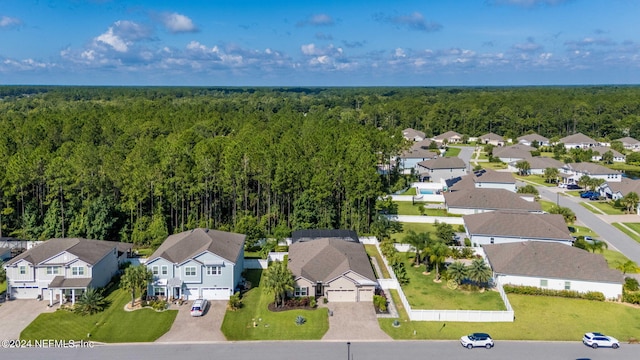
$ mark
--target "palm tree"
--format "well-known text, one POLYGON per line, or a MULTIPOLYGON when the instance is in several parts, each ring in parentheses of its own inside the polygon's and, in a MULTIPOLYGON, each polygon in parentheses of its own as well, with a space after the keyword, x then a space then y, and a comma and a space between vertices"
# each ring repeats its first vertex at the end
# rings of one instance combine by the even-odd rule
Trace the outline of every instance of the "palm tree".
POLYGON ((421 232, 422 233, 417 233, 412 230, 409 230, 403 241, 410 245, 411 251, 415 251, 414 265, 419 267, 420 263, 421 256, 422 250, 426 248, 429 241, 430 237, 429 233, 421 232))
POLYGON ((591 178, 587 175, 582 175, 577 181, 577 185, 579 185, 581 187, 586 189, 589 186, 591 178))
POLYGON ((435 265, 436 273, 436 280, 440 280, 439 268, 440 264, 444 263, 447 257, 450 253, 450 248, 444 243, 440 241, 437 241, 427 248, 429 255, 429 261, 435 265))
POLYGON ((528 175, 531 169, 530 163, 525 160, 522 160, 517 162, 515 167, 518 169, 519 173, 519 175, 523 176, 528 175))
POLYGON ((633 261, 632 260, 628 260, 625 262, 618 262, 616 266, 616 269, 620 270, 623 274, 629 273, 633 273, 637 272, 638 268, 637 264, 633 261))
POLYGON ((455 261, 455 262, 448 266, 447 272, 449 279, 454 280, 458 284, 467 279, 468 275, 468 269, 463 263, 459 261, 455 261))
POLYGON ((604 250, 604 249, 608 249, 608 246, 606 242, 597 240, 592 240, 588 241, 585 241, 585 246, 587 250, 592 252, 593 254, 597 251, 603 254, 604 250))
POLYGON ((557 168, 548 167, 544 171, 545 182, 551 183, 553 182, 557 182, 559 172, 557 168))
POLYGON ((468 276, 470 280, 474 282, 479 286, 484 286, 492 277, 492 270, 488 267, 483 259, 474 259, 468 269, 468 276))
POLYGON ((83 315, 92 315, 96 313, 100 312, 104 310, 108 303, 105 299, 103 295, 101 290, 93 288, 88 288, 79 298, 75 305, 74 312, 83 315))
POLYGON ((285 262, 275 261, 270 264, 264 274, 261 284, 266 292, 274 294, 274 300, 276 307, 283 306, 286 297, 286 293, 294 290, 295 283, 293 275, 285 262))
POLYGON ((120 287, 125 290, 131 292, 132 296, 132 301, 131 305, 133 308, 138 293, 141 297, 153 279, 153 272, 144 265, 139 265, 137 266, 131 266, 126 268, 120 282, 120 287))
POLYGON ((622 202, 629 213, 633 213, 636 208, 637 205, 640 200, 638 194, 634 192, 629 192, 628 194, 623 197, 622 202))

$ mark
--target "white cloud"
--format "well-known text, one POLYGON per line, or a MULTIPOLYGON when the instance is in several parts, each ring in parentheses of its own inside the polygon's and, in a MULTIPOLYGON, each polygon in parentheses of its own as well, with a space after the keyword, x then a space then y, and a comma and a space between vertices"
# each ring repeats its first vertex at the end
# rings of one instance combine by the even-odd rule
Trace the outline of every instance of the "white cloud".
POLYGON ((176 13, 163 13, 160 18, 162 23, 168 31, 174 33, 197 32, 198 29, 190 18, 184 15, 176 13))
POLYGON ((151 39, 151 30, 141 25, 131 21, 121 20, 115 22, 106 32, 94 38, 94 46, 100 46, 100 44, 106 44, 114 50, 121 53, 128 52, 130 48, 136 41, 147 40, 151 39))
POLYGON ((312 26, 331 26, 335 24, 335 23, 332 17, 323 13, 315 14, 310 16, 306 19, 298 22, 295 26, 302 27, 309 25, 312 26))
POLYGON ((128 48, 131 43, 124 40, 118 36, 114 34, 113 28, 109 28, 106 32, 102 34, 95 38, 95 41, 104 43, 112 47, 116 51, 120 52, 124 52, 128 51, 128 48))
POLYGON ((22 24, 21 20, 19 19, 6 16, 1 16, 0 19, 0 28, 8 28, 18 26, 22 24))

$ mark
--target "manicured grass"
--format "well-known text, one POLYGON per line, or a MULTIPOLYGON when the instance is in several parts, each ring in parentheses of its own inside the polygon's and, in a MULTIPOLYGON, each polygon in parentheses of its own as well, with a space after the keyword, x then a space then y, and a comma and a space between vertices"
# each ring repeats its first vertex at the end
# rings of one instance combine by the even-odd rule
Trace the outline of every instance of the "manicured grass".
POLYGON ((460 148, 450 147, 449 146, 444 156, 447 157, 457 157, 461 150, 460 148))
MULTIPOLYGON (((619 252, 614 250, 604 249, 604 251, 602 254, 607 262, 609 267, 615 270, 619 263, 624 263, 630 260, 629 258, 628 258, 623 254, 619 252)), ((640 271, 636 271, 636 273, 640 272, 640 271)))
POLYGON ((514 309, 516 320, 510 323, 411 322, 401 318, 401 326, 396 328, 392 326, 394 319, 379 319, 380 327, 394 339, 458 339, 463 335, 473 332, 481 331, 490 333, 495 340, 538 340, 571 341, 579 342, 585 331, 600 331, 617 338, 621 341, 625 341, 631 337, 640 339, 640 308, 614 303, 552 297, 519 295, 509 294, 509 299, 514 309))
POLYGON ((5 292, 7 288, 7 285, 6 281, 0 283, 0 294, 4 293, 5 292))
MULTIPOLYGON (((640 235, 639 237, 636 233, 629 231, 629 229, 621 225, 621 223, 612 223, 612 225, 618 229, 637 242, 639 242, 640 244, 640 235)), ((622 223, 625 225, 630 226, 628 225, 632 223, 622 223)))
POLYGON ((540 175, 533 175, 521 176, 516 174, 518 173, 513 173, 514 177, 519 180, 529 183, 532 183, 539 186, 552 187, 556 187, 557 185, 552 183, 548 183, 546 182, 544 177, 540 175))
POLYGON ((417 195, 415 187, 410 187, 408 190, 400 194, 401 195, 413 195, 413 196, 417 195))
POLYGON ((246 251, 245 249, 244 254, 244 258, 247 259, 261 259, 262 257, 259 251, 246 251))
POLYGON ((293 310, 278 312, 270 312, 267 305, 275 300, 273 294, 266 294, 259 285, 262 274, 262 270, 247 270, 247 277, 253 287, 243 295, 243 307, 236 311, 227 311, 221 329, 227 339, 231 341, 246 340, 320 340, 329 328, 327 308, 319 308, 312 310, 293 310), (306 319, 306 323, 302 325, 295 325, 298 314, 306 319))
POLYGON ((543 211, 549 211, 549 209, 556 205, 556 203, 551 201, 543 200, 542 200, 537 201, 539 202, 543 211))
POLYGON ((153 249, 149 248, 137 248, 133 250, 136 253, 140 256, 143 257, 148 257, 152 255, 154 251, 153 249))
POLYGON ((622 223, 625 225, 638 233, 640 233, 640 223, 622 223))
POLYGON ((436 230, 434 224, 422 223, 402 223, 403 228, 403 232, 399 233, 392 234, 391 238, 395 242, 402 243, 404 238, 409 230, 412 230, 417 233, 424 232, 428 233, 433 234, 432 237, 435 237, 435 232, 436 230))
POLYGON ((500 162, 481 162, 483 163, 478 163, 485 169, 491 169, 498 170, 505 169, 507 168, 507 164, 500 162))
POLYGON ((108 343, 129 342, 153 342, 169 330, 177 314, 177 310, 169 310, 162 312, 157 312, 151 309, 143 309, 130 312, 125 311, 124 307, 127 302, 131 301, 130 294, 117 288, 106 299, 112 303, 105 311, 91 316, 81 316, 65 310, 58 310, 52 313, 45 313, 40 315, 22 331, 20 338, 26 340, 46 339, 65 340, 89 340, 108 343))
POLYGON ((431 271, 431 275, 424 275, 425 267, 423 264, 418 267, 413 266, 413 257, 409 257, 405 262, 408 277, 410 280, 409 284, 403 286, 403 291, 413 309, 459 310, 507 310, 497 291, 466 291, 458 289, 454 290, 448 288, 445 281, 438 283, 434 282, 435 276, 435 271, 431 271))
MULTIPOLYGON (((398 206, 398 215, 421 215, 419 211, 419 207, 425 205, 425 203, 421 203, 415 202, 417 203, 403 202, 395 202, 398 206)), ((424 215, 429 216, 450 216, 444 208, 444 204, 442 204, 443 209, 425 209, 424 215)))
POLYGON ((384 264, 382 258, 375 245, 363 245, 365 246, 365 250, 370 258, 375 258, 379 266, 382 273, 383 274, 376 274, 379 278, 383 278, 387 279, 391 278, 391 277, 388 270, 384 264))
POLYGON ((580 204, 592 212, 600 215, 600 212, 595 211, 591 206, 595 207, 607 215, 620 215, 625 213, 622 209, 615 208, 608 202, 592 201, 584 202, 580 204))
POLYGON ((580 191, 582 190, 573 190, 569 191, 565 191, 564 194, 567 196, 579 197, 580 195, 580 191))
POLYGON ((573 224, 574 225, 569 225, 576 229, 576 232, 572 233, 573 236, 590 236, 594 238, 599 238, 599 235, 586 226, 582 226, 573 224))

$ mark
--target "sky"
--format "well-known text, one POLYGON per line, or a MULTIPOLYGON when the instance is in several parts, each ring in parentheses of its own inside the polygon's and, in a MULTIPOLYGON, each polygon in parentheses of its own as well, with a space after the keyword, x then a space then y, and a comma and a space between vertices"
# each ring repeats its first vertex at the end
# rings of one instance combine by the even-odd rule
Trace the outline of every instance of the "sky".
POLYGON ((36 85, 285 86, 480 86, 640 84, 640 0, 294 0, 0 0, 0 85, 36 85))

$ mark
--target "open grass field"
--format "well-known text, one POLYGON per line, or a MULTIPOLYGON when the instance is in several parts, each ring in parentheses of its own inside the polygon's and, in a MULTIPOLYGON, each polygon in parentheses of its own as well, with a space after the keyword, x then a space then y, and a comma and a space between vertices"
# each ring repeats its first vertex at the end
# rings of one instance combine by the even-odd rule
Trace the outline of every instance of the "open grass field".
POLYGON ((585 331, 600 331, 613 336, 624 342, 630 338, 640 338, 640 308, 622 304, 555 297, 533 296, 509 294, 509 299, 514 309, 516 321, 508 323, 409 322, 405 315, 399 319, 401 324, 398 328, 392 326, 394 319, 379 319, 380 327, 394 339, 417 339, 421 340, 430 339, 458 339, 463 335, 473 332, 489 332, 496 341, 505 340, 529 340, 580 341, 585 331))
POLYGON ((438 283, 434 282, 435 276, 435 271, 431 271, 431 275, 424 275, 425 267, 423 264, 418 267, 413 266, 413 257, 407 257, 405 265, 410 282, 402 287, 404 293, 413 309, 457 310, 507 310, 497 291, 465 291, 458 289, 454 290, 447 288, 445 281, 438 283))
POLYGON ((21 339, 26 340, 52 339, 57 340, 89 340, 108 343, 131 342, 153 342, 169 330, 177 314, 177 310, 169 310, 162 312, 157 312, 151 309, 143 309, 130 312, 125 311, 124 307, 127 302, 131 301, 130 294, 120 289, 112 291, 106 299, 112 303, 106 310, 100 313, 88 316, 78 315, 66 310, 59 310, 52 313, 41 314, 21 332, 21 339))
POLYGON ((312 310, 291 310, 279 312, 271 312, 268 308, 269 303, 273 302, 274 298, 273 294, 266 294, 260 286, 262 270, 247 270, 247 277, 252 285, 252 289, 245 293, 243 299, 244 306, 236 311, 227 311, 221 329, 227 339, 231 341, 248 340, 320 340, 329 327, 327 308, 319 308, 312 310), (296 319, 298 315, 302 316, 306 319, 306 323, 302 325, 296 325, 296 319))
POLYGON ((640 236, 636 233, 633 232, 628 229, 629 225, 630 224, 636 224, 638 223, 622 223, 628 227, 623 226, 621 223, 612 223, 612 225, 624 233, 635 241, 640 243, 640 236))

